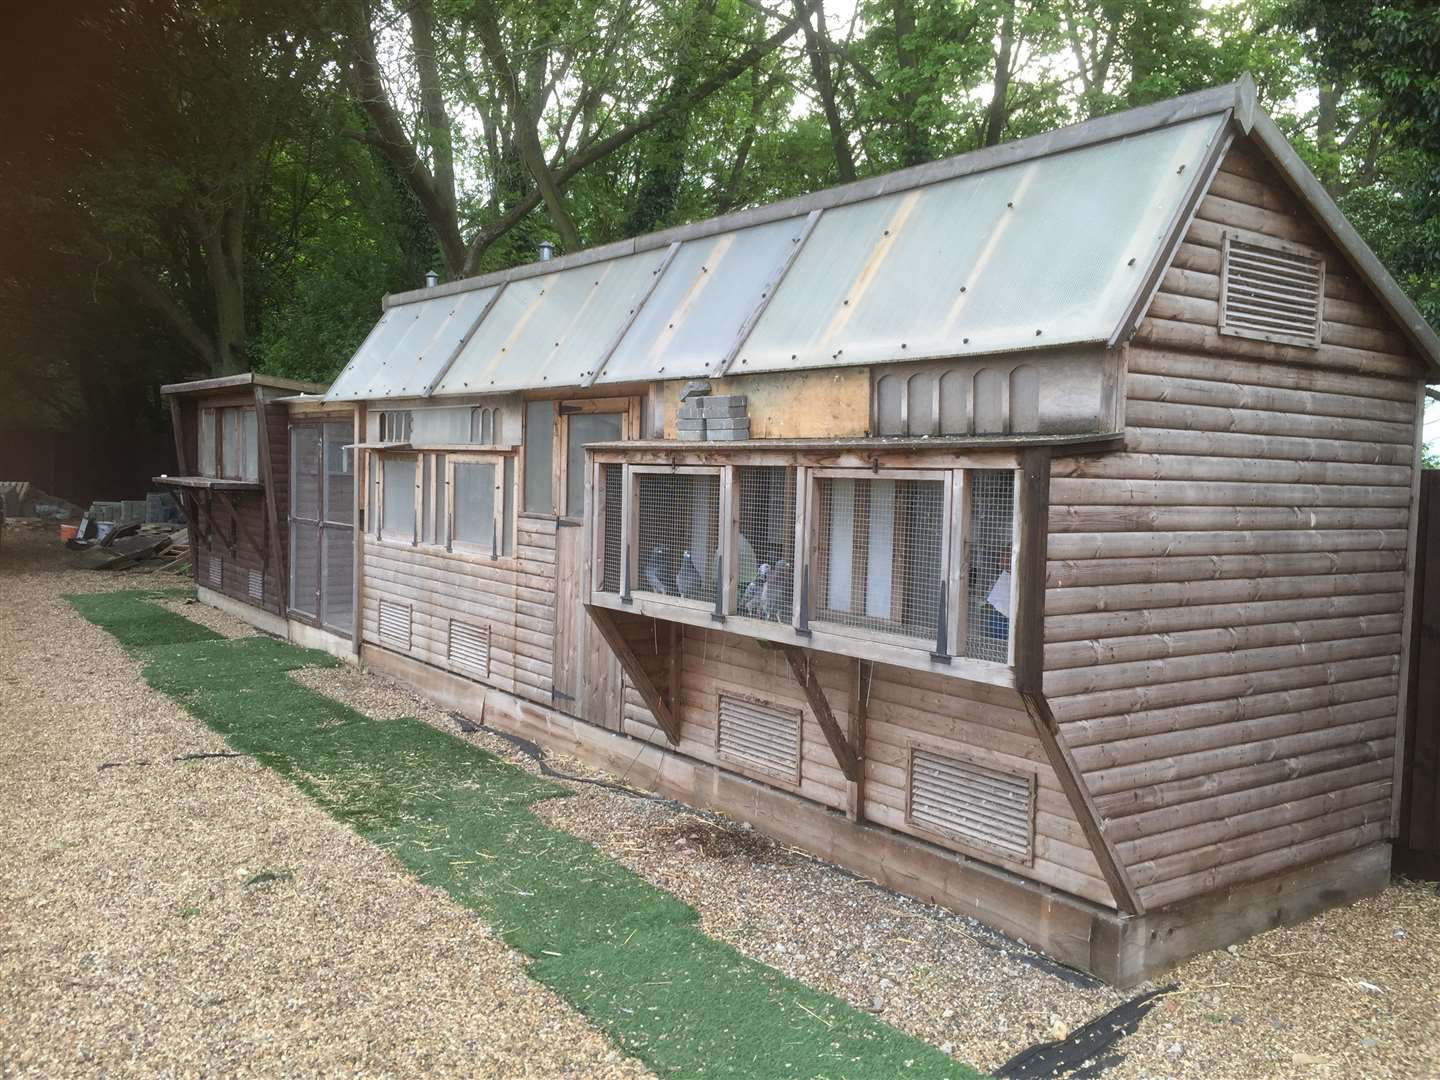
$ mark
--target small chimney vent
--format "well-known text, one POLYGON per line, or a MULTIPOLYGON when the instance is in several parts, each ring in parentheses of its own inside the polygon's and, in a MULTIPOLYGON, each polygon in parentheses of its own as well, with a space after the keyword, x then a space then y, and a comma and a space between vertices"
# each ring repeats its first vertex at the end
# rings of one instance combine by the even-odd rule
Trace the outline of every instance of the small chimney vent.
POLYGON ((540 261, 549 261, 553 258, 555 250, 554 244, 548 240, 540 242, 538 249, 539 257, 540 261))
POLYGON ((439 275, 435 270, 429 270, 425 276, 426 288, 433 288, 437 286, 439 282, 439 275))

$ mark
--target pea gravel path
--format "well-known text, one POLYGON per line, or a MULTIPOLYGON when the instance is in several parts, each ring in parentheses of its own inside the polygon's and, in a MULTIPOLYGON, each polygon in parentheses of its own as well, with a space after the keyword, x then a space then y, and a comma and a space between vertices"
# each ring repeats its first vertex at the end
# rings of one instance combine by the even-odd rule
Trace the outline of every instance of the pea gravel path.
MULTIPOLYGON (((520 962, 472 917, 399 872, 391 862, 246 758, 90 772, 101 760, 156 760, 224 745, 169 701, 143 688, 135 663, 59 599, 62 592, 154 584, 153 579, 53 572, 62 561, 50 543, 18 555, 10 535, 0 560, 0 848, 15 853, 16 871, 0 885, 0 1068, 53 1073, 133 1071, 444 1073, 588 1077, 643 1075, 562 1002, 525 979, 520 962), (246 888, 244 881, 264 869, 290 870, 295 878, 246 888), (98 789, 97 775, 125 782, 98 789)), ((541 819, 577 834, 699 910, 706 930, 737 948, 977 1064, 993 1068, 1036 1041, 1062 1036, 1131 995, 1062 981, 977 925, 889 893, 720 820, 576 783, 579 797, 539 804, 541 819)), ((1177 986, 1118 1048, 1125 1058, 1104 1077, 1440 1076, 1440 897, 1433 884, 1403 883, 1376 899, 1190 962, 1168 979, 1177 986)), ((294 677, 375 717, 411 715, 454 733, 450 715, 389 680, 342 668, 301 670, 294 677)), ((180 603, 175 609, 228 635, 248 632, 227 616, 180 603)), ((482 731, 468 740, 534 769, 511 744, 482 731)), ((600 776, 574 760, 550 757, 549 764, 577 775, 600 776)))
POLYGON ((169 579, 58 570, 67 560, 49 536, 15 531, 0 550, 0 1007, 0 1074, 34 1076, 115 1075, 419 1075, 642 1077, 650 1073, 621 1054, 568 1005, 527 977, 521 957, 490 937, 482 921, 400 870, 390 857, 335 822, 284 779, 241 756, 174 762, 179 755, 227 752, 223 741, 142 681, 138 666, 105 631, 84 621, 61 597, 63 593, 148 585, 169 579), (273 880, 246 884, 267 871, 273 880))

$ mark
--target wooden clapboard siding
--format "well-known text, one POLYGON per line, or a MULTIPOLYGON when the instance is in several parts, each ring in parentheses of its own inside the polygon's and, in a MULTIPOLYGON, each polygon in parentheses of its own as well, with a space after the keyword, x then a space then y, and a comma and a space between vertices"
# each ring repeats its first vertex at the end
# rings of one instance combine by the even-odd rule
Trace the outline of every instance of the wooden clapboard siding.
POLYGON ((228 501, 203 490, 196 494, 204 527, 190 529, 199 586, 211 588, 208 574, 211 560, 218 557, 221 561, 222 582, 219 591, 245 604, 280 615, 284 614, 287 583, 282 574, 282 565, 270 543, 263 491, 234 491, 225 493, 228 501), (260 571, 264 580, 264 602, 257 604, 248 592, 249 572, 260 571))
POLYGON ((517 627, 515 593, 519 573, 507 562, 486 564, 449 557, 442 551, 381 542, 367 535, 364 556, 363 622, 365 643, 381 646, 378 623, 380 602, 387 601, 411 608, 412 643, 408 655, 429 665, 473 678, 477 677, 452 666, 447 655, 450 619, 490 629, 490 671, 487 678, 475 680, 520 694, 536 675, 527 658, 519 653, 519 637, 527 632, 517 627))
POLYGON ((1398 328, 1269 166, 1242 142, 1226 158, 1127 353, 1125 449, 1114 454, 1060 458, 1052 466, 1045 633, 1045 694, 1126 875, 1147 907, 1166 905, 1370 843, 1386 834, 1390 818, 1420 366, 1398 328), (1314 247, 1325 259, 1325 318, 1318 350, 1279 345, 1218 334, 1221 240, 1224 229, 1239 229, 1314 247))

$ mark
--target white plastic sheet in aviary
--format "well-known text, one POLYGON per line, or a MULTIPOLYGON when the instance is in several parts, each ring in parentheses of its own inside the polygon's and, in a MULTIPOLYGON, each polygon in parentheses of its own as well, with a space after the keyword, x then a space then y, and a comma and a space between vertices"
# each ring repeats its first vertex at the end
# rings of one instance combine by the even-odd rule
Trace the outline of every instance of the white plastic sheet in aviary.
POLYGON ((983 353, 1107 340, 1136 294, 1214 139, 1220 137, 1224 116, 1211 117, 826 210, 738 356, 731 373, 834 366, 983 353))
POLYGON ((325 396, 327 400, 363 400, 423 396, 479 319, 496 288, 490 287, 398 305, 387 309, 325 396))
POLYGON ((661 248, 510 282, 433 393, 438 396, 579 385, 595 371, 618 332, 625 326, 659 269, 666 251, 661 248))

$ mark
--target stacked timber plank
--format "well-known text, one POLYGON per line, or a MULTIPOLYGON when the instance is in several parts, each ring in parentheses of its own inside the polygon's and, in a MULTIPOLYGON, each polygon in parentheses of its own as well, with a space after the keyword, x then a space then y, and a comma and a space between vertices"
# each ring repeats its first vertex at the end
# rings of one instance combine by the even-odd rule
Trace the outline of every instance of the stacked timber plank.
POLYGON ((1044 690, 1120 859, 1148 908, 1168 904, 1384 839, 1390 821, 1406 558, 1413 484, 1418 365, 1378 304, 1311 220, 1292 213, 1294 198, 1269 166, 1239 145, 1227 157, 1128 353, 1125 453, 1057 460, 1052 473, 1044 690), (1228 228, 1315 247, 1325 258, 1325 319, 1318 351, 1218 334, 1222 231, 1228 228))

